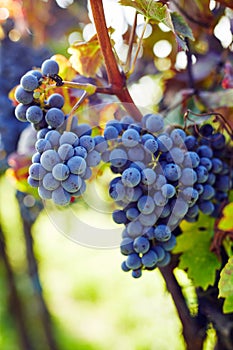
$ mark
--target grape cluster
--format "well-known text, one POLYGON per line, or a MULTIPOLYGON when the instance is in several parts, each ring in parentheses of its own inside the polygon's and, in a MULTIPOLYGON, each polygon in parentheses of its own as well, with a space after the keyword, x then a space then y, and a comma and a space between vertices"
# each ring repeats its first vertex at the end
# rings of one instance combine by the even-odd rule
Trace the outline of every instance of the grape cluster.
POLYGON ((101 156, 95 143, 95 139, 91 135, 91 129, 85 124, 76 125, 72 122, 72 131, 66 131, 60 132, 49 127, 41 129, 37 134, 37 140, 35 144, 36 152, 32 158, 32 163, 29 169, 28 183, 33 187, 37 187, 39 195, 43 200, 52 199, 56 205, 64 206, 70 203, 71 199, 81 196, 86 188, 85 180, 89 179, 92 174, 91 168, 98 165, 101 159, 101 156))
POLYGON ((64 103, 64 99, 62 95, 58 93, 53 93, 44 101, 44 94, 40 92, 40 87, 43 83, 45 79, 58 76, 59 66, 55 60, 47 59, 42 63, 41 70, 31 70, 21 77, 20 83, 15 90, 15 98, 19 103, 15 109, 15 115, 17 119, 23 122, 30 122, 37 131, 48 126, 54 129, 56 129, 62 125, 65 120, 65 116, 62 110, 64 103))
POLYGON ((19 137, 22 131, 27 125, 19 122, 14 115, 14 107, 11 100, 7 97, 10 91, 18 82, 21 76, 33 65, 40 65, 47 57, 51 56, 51 52, 47 48, 34 49, 28 40, 26 45, 22 40, 15 42, 11 41, 8 34, 13 27, 14 29, 14 24, 11 18, 9 18, 1 25, 4 32, 4 38, 1 38, 0 47, 1 60, 0 79, 0 173, 5 171, 8 166, 7 161, 8 155, 16 150, 19 137))
POLYGON ((110 196, 116 203, 119 208, 113 212, 113 219, 116 223, 125 225, 122 235, 121 251, 127 258, 122 264, 122 270, 127 271, 132 270, 132 276, 136 278, 141 276, 143 269, 153 270, 157 267, 165 266, 169 263, 171 258, 170 251, 174 248, 176 241, 175 231, 181 220, 185 219, 192 222, 198 219, 199 212, 209 215, 217 215, 221 201, 227 197, 227 193, 231 187, 230 170, 226 162, 221 160, 222 149, 226 147, 224 135, 214 131, 210 124, 203 126, 197 135, 193 135, 180 128, 170 127, 165 128, 162 116, 155 114, 149 114, 144 116, 141 123, 136 123, 128 116, 119 121, 114 120, 107 123, 103 136, 108 144, 108 149, 102 153, 102 158, 105 162, 109 162, 112 172, 118 175, 110 181, 109 192, 110 196))

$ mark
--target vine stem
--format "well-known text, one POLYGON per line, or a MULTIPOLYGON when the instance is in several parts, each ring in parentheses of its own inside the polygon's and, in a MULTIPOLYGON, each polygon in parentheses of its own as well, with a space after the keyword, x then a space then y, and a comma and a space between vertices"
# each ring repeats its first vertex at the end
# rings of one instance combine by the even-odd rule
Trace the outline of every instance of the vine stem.
POLYGON ((126 79, 123 73, 119 69, 111 44, 107 28, 106 23, 102 0, 90 0, 93 17, 98 39, 105 63, 109 86, 109 90, 113 92, 122 103, 127 112, 133 116, 136 121, 141 121, 142 115, 140 111, 135 104, 127 88, 126 83, 126 79))
POLYGON ((162 275, 165 281, 167 288, 171 295, 177 310, 183 329, 183 336, 186 343, 186 350, 202 350, 205 337, 205 327, 200 326, 197 321, 196 317, 192 317, 191 315, 180 286, 174 274, 174 263, 164 267, 159 268, 162 275))
POLYGON ((4 233, 0 224, 0 260, 2 259, 5 267, 9 293, 9 305, 10 311, 14 314, 14 318, 18 332, 19 336, 19 340, 20 344, 19 345, 20 349, 25 350, 25 349, 30 350, 34 350, 35 348, 29 336, 28 328, 26 324, 25 317, 21 300, 16 287, 14 273, 10 264, 6 251, 6 247, 4 233))
POLYGON ((36 259, 34 255, 33 246, 33 240, 31 232, 31 225, 24 220, 23 219, 24 232, 26 244, 27 256, 29 272, 30 277, 32 282, 40 313, 40 315, 46 339, 50 350, 58 350, 58 349, 53 333, 50 315, 42 293, 42 289, 39 277, 38 270, 38 265, 36 259))

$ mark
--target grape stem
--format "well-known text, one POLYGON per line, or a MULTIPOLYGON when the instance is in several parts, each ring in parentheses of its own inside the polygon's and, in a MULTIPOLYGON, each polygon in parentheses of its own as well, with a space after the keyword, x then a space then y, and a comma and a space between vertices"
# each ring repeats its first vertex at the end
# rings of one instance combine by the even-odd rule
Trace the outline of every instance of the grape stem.
POLYGON ((62 87, 71 88, 73 88, 83 90, 89 94, 87 95, 91 95, 95 93, 97 89, 97 87, 95 85, 91 84, 83 84, 76 82, 64 81, 63 79, 62 83, 63 81, 62 87))
POLYGON ((130 94, 126 85, 126 78, 124 74, 119 69, 115 56, 113 52, 111 43, 106 23, 102 0, 90 0, 91 7, 95 26, 96 27, 97 35, 101 50, 104 58, 108 80, 109 85, 108 90, 110 90, 112 94, 116 95, 117 97, 122 103, 127 112, 133 116, 135 120, 140 121, 142 117, 142 115, 140 111, 135 104, 130 94))
POLYGON ((66 131, 70 131, 71 130, 72 120, 75 113, 80 106, 84 101, 90 94, 86 91, 85 90, 79 99, 76 103, 72 108, 71 112, 70 112, 67 120, 66 131))

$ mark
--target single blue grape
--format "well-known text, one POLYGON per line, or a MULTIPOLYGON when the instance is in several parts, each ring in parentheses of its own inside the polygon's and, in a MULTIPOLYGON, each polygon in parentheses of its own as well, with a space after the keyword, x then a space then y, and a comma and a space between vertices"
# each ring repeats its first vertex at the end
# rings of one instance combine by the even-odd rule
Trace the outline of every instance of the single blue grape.
POLYGON ((199 156, 196 152, 192 151, 187 151, 184 156, 183 166, 189 168, 187 167, 191 168, 195 168, 199 165, 200 161, 200 157, 199 156))
POLYGON ((125 186, 130 187, 135 187, 140 183, 141 179, 141 175, 140 171, 135 168, 129 168, 125 170, 124 171, 122 174, 122 182, 125 186))
POLYGON ((80 175, 84 173, 86 169, 87 164, 86 163, 85 159, 84 159, 81 157, 77 156, 73 156, 67 161, 67 165, 71 173, 74 174, 80 175))
POLYGON ((129 160, 134 161, 132 162, 139 161, 144 161, 145 155, 145 153, 143 147, 140 145, 138 145, 132 148, 129 148, 127 154, 128 152, 128 156, 129 160))
POLYGON ((160 174, 158 174, 156 178, 156 180, 154 184, 153 183, 153 187, 155 190, 159 190, 161 189, 163 185, 167 183, 167 181, 164 175, 160 174))
POLYGON ((196 137, 192 135, 188 135, 184 140, 184 143, 186 147, 189 151, 193 151, 196 147, 198 143, 197 139, 196 137))
POLYGON ((169 240, 171 236, 171 232, 170 228, 166 225, 160 224, 162 225, 158 225, 154 230, 154 237, 155 237, 157 241, 162 242, 168 241, 169 240))
POLYGON ((158 257, 155 251, 154 250, 150 250, 144 254, 143 255, 141 259, 142 263, 145 267, 151 267, 155 266, 155 265, 158 261, 158 257))
POLYGON ((152 248, 153 249, 157 256, 158 262, 159 262, 163 260, 165 256, 165 252, 164 248, 160 245, 157 245, 152 248))
POLYGON ((41 153, 37 152, 33 154, 32 159, 32 163, 40 163, 41 153))
POLYGON ((125 165, 126 164, 128 159, 127 154, 124 149, 118 148, 114 148, 110 153, 109 159, 111 164, 115 167, 119 168, 125 165))
POLYGON ((80 146, 84 147, 87 151, 88 152, 89 152, 93 150, 95 146, 95 142, 93 138, 92 137, 88 135, 83 135, 85 136, 81 136, 79 142, 80 146))
POLYGON ((28 110, 29 106, 27 105, 25 105, 21 103, 20 103, 16 106, 15 111, 15 115, 18 120, 22 122, 26 122, 28 121, 26 117, 27 108, 28 110))
POLYGON ((143 214, 141 213, 138 218, 139 218, 140 223, 144 226, 152 226, 156 223, 158 218, 157 217, 153 211, 152 213, 148 214, 143 214))
POLYGON ((133 248, 134 240, 131 238, 124 238, 121 242, 120 246, 120 250, 123 255, 128 255, 134 253, 134 246, 133 248))
POLYGON ((198 203, 198 204, 200 211, 201 211, 206 215, 211 215, 213 212, 215 208, 213 203, 209 200, 205 200, 198 203))
POLYGON ((59 163, 55 165, 52 170, 52 173, 55 179, 59 181, 63 181, 67 179, 70 173, 70 170, 67 165, 62 163, 59 163))
POLYGON ((137 206, 139 210, 142 214, 149 214, 153 212, 155 208, 155 203, 152 197, 151 196, 143 195, 139 200, 137 204, 137 206))
POLYGON ((176 189, 173 185, 169 184, 164 184, 161 188, 161 192, 164 198, 169 198, 169 199, 173 197, 176 193, 176 189))
POLYGON ((60 163, 60 159, 57 152, 54 150, 48 149, 50 150, 46 150, 43 154, 42 152, 41 159, 41 165, 48 171, 52 171, 53 167, 58 163, 60 163))
POLYGON ((148 251, 150 247, 150 243, 148 239, 144 237, 139 237, 135 238, 133 243, 133 247, 135 251, 135 252, 144 254, 148 251))
POLYGON ((54 107, 50 109, 46 112, 45 119, 49 126, 50 126, 55 129, 62 125, 65 119, 64 113, 59 109, 54 107))
POLYGON ((200 157, 212 158, 213 156, 213 151, 209 146, 205 145, 202 145, 197 148, 197 152, 200 157))
POLYGON ((41 68, 42 75, 46 76, 50 76, 57 75, 59 72, 59 67, 58 63, 54 60, 50 59, 47 59, 42 63, 41 68))
POLYGON ((122 137, 122 142, 125 147, 133 147, 137 145, 139 143, 140 137, 139 133, 136 130, 132 129, 127 129, 127 130, 123 132, 122 137))
POLYGON ((64 98, 61 94, 57 93, 53 93, 53 94, 49 96, 47 102, 50 108, 54 107, 60 109, 64 106, 64 98))
POLYGON ((31 92, 38 88, 39 85, 38 80, 35 75, 30 74, 26 73, 28 74, 23 75, 20 81, 20 83, 22 87, 25 91, 27 91, 31 92))
POLYGON ((164 174, 167 179, 167 180, 171 181, 175 181, 179 179, 181 176, 181 169, 178 164, 169 163, 165 165, 164 170, 164 174))
POLYGON ((118 224, 124 224, 128 221, 127 220, 126 214, 124 210, 114 210, 112 214, 113 221, 118 224))
POLYGON ((200 160, 200 165, 205 166, 208 171, 210 171, 212 167, 212 159, 205 157, 201 157, 200 160))
POLYGON ((34 163, 30 165, 29 170, 29 174, 32 179, 37 180, 42 180, 46 173, 47 173, 46 171, 40 163, 34 163))
POLYGON ((200 165, 195 169, 197 176, 197 182, 200 183, 205 183, 207 181, 208 177, 209 173, 208 175, 208 171, 205 166, 200 165))
POLYGON ((64 144, 68 144, 78 146, 79 140, 78 136, 74 133, 70 131, 64 131, 62 135, 60 135, 59 143, 60 145, 64 144))
POLYGON ((125 272, 127 272, 131 270, 132 269, 128 268, 125 261, 123 261, 121 265, 121 269, 125 272))
POLYGON ((52 149, 52 145, 51 144, 48 140, 44 139, 38 139, 35 144, 35 150, 36 148, 37 152, 42 153, 47 150, 52 149))
POLYGON ((108 145, 104 137, 99 135, 98 135, 94 137, 95 146, 95 150, 101 153, 102 153, 107 150, 108 146, 108 145))
POLYGON ((51 174, 50 172, 46 174, 43 178, 42 185, 43 183, 44 188, 51 191, 57 189, 60 185, 60 181, 56 180, 52 174, 52 172, 51 174))
POLYGON ((117 138, 119 134, 119 133, 118 129, 113 126, 109 126, 105 128, 104 133, 104 137, 106 140, 110 140, 117 139, 117 138))
POLYGON ((141 236, 143 228, 143 227, 139 220, 135 220, 135 221, 130 222, 127 224, 127 228, 128 234, 131 238, 135 238, 141 236))
POLYGON ((149 132, 156 133, 162 131, 162 130, 164 127, 164 120, 162 116, 158 114, 151 114, 147 116, 145 123, 145 127, 149 132))
POLYGON ((169 240, 165 242, 162 242, 161 244, 165 251, 171 251, 176 245, 176 239, 175 235, 172 234, 169 240))
POLYGON ((164 134, 160 134, 159 136, 158 134, 157 140, 158 146, 158 150, 161 152, 166 152, 170 150, 171 150, 172 146, 173 146, 173 142, 171 138, 168 135, 164 134))
POLYGON ((126 260, 126 266, 129 268, 134 270, 140 268, 142 264, 141 259, 137 253, 133 253, 129 255, 128 256, 126 260))
POLYGON ((61 134, 56 130, 51 130, 47 132, 45 136, 45 140, 48 140, 50 143, 52 147, 58 147, 59 143, 59 138, 60 140, 61 134))
POLYGON ((171 254, 169 252, 165 252, 165 254, 164 258, 160 261, 158 261, 157 265, 158 267, 162 267, 166 266, 170 263, 171 259, 171 254))
POLYGON ((128 209, 127 208, 126 215, 127 219, 131 221, 135 220, 138 217, 140 213, 136 207, 132 207, 128 209))
POLYGON ((176 129, 173 129, 170 135, 171 138, 174 144, 179 146, 183 146, 184 142, 186 138, 186 134, 184 130, 178 128, 174 128, 176 129))
POLYGON ((211 144, 214 149, 219 150, 225 147, 226 141, 225 136, 222 134, 218 132, 217 132, 211 136, 211 144))
POLYGON ((208 200, 212 199, 215 195, 216 191, 215 191, 214 187, 208 184, 204 184, 203 187, 203 193, 200 195, 200 199, 203 200, 208 200))
POLYGON ((164 197, 162 193, 160 192, 162 191, 157 191, 156 193, 155 191, 153 198, 156 206, 161 207, 162 207, 166 205, 168 201, 168 198, 164 197))
POLYGON ((150 168, 146 168, 141 171, 141 182, 146 185, 151 185, 155 182, 156 178, 156 174, 154 170, 150 168))
POLYGON ((75 156, 79 156, 85 159, 86 159, 88 153, 87 152, 86 148, 82 146, 78 146, 74 148, 74 154, 75 156))
POLYGON ((73 149, 72 145, 68 144, 63 144, 58 148, 57 152, 60 158, 64 161, 69 159, 74 156, 74 147, 73 149))
POLYGON ((119 201, 124 199, 125 195, 125 188, 121 182, 120 181, 110 186, 109 191, 109 193, 110 197, 116 201, 119 201))
POLYGON ((142 270, 143 269, 140 268, 132 270, 132 277, 135 278, 140 278, 142 274, 142 270))
POLYGON ((52 191, 52 199, 55 204, 61 206, 65 206, 69 204, 71 199, 71 197, 70 193, 67 192, 64 188, 60 186, 56 190, 52 191))
POLYGON ((22 86, 18 85, 15 91, 15 98, 18 102, 23 104, 25 105, 29 105, 33 100, 33 92, 31 92, 24 90, 22 86))
POLYGON ((99 152, 98 152, 94 149, 95 150, 90 151, 87 156, 86 160, 87 166, 91 167, 95 167, 99 164, 101 160, 101 156, 99 152))
POLYGON ((145 141, 144 145, 144 149, 152 153, 155 153, 158 149, 159 145, 158 147, 158 143, 155 138, 149 138, 145 141))
POLYGON ((43 118, 43 112, 41 108, 39 106, 33 105, 28 108, 26 112, 26 119, 30 122, 34 124, 36 124, 40 122, 43 118))
POLYGON ((167 152, 166 158, 167 162, 175 162, 177 164, 182 164, 182 163, 184 160, 184 150, 177 147, 173 147, 173 149, 172 147, 168 153, 167 152))
POLYGON ((199 194, 197 190, 192 187, 187 187, 182 190, 181 189, 181 194, 183 198, 188 204, 192 204, 196 202, 198 200, 199 196, 199 194))
POLYGON ((48 200, 52 198, 52 191, 50 191, 44 188, 44 187, 41 183, 38 188, 38 193, 41 198, 45 200, 48 200))
POLYGON ((181 175, 179 181, 185 186, 192 186, 197 180, 197 175, 195 171, 191 168, 184 168, 183 170, 182 168, 181 175))
POLYGON ((79 175, 71 174, 70 174, 68 178, 65 180, 61 182, 63 189, 70 193, 73 193, 79 190, 82 184, 82 180, 80 176, 79 175))
POLYGON ((218 158, 212 158, 212 171, 214 174, 218 174, 221 173, 221 172, 223 168, 223 162, 218 158))
POLYGON ((33 179, 31 176, 28 176, 27 181, 30 186, 34 188, 38 188, 40 184, 40 181, 38 180, 33 179))

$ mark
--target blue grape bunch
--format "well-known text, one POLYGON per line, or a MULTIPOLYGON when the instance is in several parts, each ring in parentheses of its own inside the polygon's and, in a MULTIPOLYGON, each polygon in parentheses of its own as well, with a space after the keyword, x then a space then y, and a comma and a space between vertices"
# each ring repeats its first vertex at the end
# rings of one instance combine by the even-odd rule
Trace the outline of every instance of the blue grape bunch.
POLYGON ((114 120, 107 123, 103 136, 109 147, 102 154, 102 160, 109 163, 112 172, 116 175, 111 181, 109 187, 109 194, 118 207, 112 214, 114 221, 118 224, 123 224, 125 228, 122 233, 121 252, 127 258, 122 264, 123 271, 131 271, 133 277, 137 278, 141 276, 143 270, 152 270, 157 267, 166 266, 171 261, 171 251, 176 243, 176 232, 179 232, 179 223, 183 220, 191 222, 197 221, 200 212, 217 218, 221 209, 222 200, 228 199, 228 193, 232 186, 231 173, 229 165, 224 159, 224 152, 227 148, 225 137, 223 134, 214 131, 210 124, 203 125, 198 134, 193 135, 194 129, 185 131, 181 128, 173 127, 165 127, 163 117, 158 114, 148 114, 143 117, 141 123, 137 123, 129 116, 124 117, 119 121, 114 120))
POLYGON ((41 129, 37 134, 37 140, 35 144, 36 152, 32 158, 32 163, 29 169, 28 183, 33 187, 38 188, 38 192, 40 197, 45 200, 52 200, 57 206, 65 206, 69 204, 72 198, 80 197, 86 189, 86 180, 92 176, 92 168, 98 165, 101 160, 101 156, 95 143, 95 139, 91 135, 92 130, 87 128, 87 124, 77 124, 77 119, 73 118, 72 127, 71 131, 66 131, 60 132, 49 127, 41 129))
POLYGON ((65 121, 66 117, 62 109, 64 105, 64 97, 58 93, 53 93, 45 100, 41 101, 40 87, 44 81, 49 78, 57 79, 59 71, 59 65, 55 60, 47 59, 41 64, 41 69, 31 70, 22 76, 20 80, 20 84, 16 87, 15 93, 15 97, 18 103, 15 109, 15 115, 17 119, 23 122, 30 122, 34 128, 37 131, 48 126, 54 129, 61 127, 65 121))

